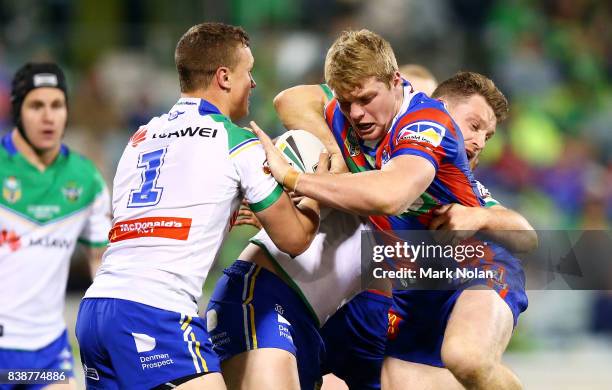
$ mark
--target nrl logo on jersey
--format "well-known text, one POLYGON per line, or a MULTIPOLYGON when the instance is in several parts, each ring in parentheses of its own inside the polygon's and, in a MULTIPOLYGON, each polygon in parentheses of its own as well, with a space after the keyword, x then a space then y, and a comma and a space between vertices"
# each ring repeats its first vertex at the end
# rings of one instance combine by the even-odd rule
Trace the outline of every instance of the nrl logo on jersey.
POLYGON ((3 182, 3 191, 2 189, 3 198, 9 203, 15 203, 21 199, 22 195, 21 184, 19 180, 14 176, 10 176, 5 178, 3 182))
POLYGON ((349 127, 347 134, 347 137, 344 142, 346 147, 349 152, 350 156, 354 157, 360 154, 361 152, 359 145, 359 143, 357 137, 354 132, 352 127, 349 127))
POLYGON ((72 203, 77 202, 80 197, 82 193, 82 188, 81 186, 80 188, 76 182, 69 182, 62 188, 62 192, 67 201, 71 202, 72 203))

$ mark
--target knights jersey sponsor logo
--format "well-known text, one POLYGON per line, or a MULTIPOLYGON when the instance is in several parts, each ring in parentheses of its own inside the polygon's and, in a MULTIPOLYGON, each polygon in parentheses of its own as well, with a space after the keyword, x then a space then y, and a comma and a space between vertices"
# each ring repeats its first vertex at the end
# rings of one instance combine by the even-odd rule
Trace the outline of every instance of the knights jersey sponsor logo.
POLYGON ((413 142, 430 144, 434 147, 438 147, 441 143, 446 133, 446 128, 437 123, 429 121, 420 121, 418 122, 412 123, 400 130, 397 136, 397 143, 409 143, 413 142))
POLYGON ((150 217, 148 218, 142 218, 118 222, 114 225, 109 233, 109 242, 115 242, 130 239, 146 237, 153 237, 166 238, 178 240, 187 240, 189 235, 192 219, 190 218, 164 217, 150 217))

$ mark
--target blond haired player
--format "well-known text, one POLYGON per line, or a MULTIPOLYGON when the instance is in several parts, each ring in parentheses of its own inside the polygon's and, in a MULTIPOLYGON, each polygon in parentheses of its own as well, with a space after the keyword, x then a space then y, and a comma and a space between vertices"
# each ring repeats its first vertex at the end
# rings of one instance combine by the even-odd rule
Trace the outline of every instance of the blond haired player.
MULTIPOLYGON (((279 178, 287 175, 296 176, 294 189, 299 193, 314 197, 326 204, 356 213, 371 215, 370 221, 380 229, 427 229, 441 210, 456 208, 452 204, 482 208, 484 202, 471 175, 463 141, 481 144, 506 115, 507 103, 491 82, 482 77, 476 77, 475 84, 483 88, 477 97, 474 93, 453 95, 447 111, 442 104, 421 94, 414 95, 401 80, 390 46, 373 33, 364 30, 343 33, 328 52, 325 77, 337 96, 326 108, 326 118, 344 158, 354 175, 318 176, 292 173, 268 142, 264 143, 272 171, 279 178), (417 198, 419 207, 410 207, 417 198)), ((393 359, 438 367, 443 366, 441 352, 455 378, 470 388, 514 388, 519 382, 498 360, 502 353, 486 354, 469 353, 470 359, 455 359, 451 352, 458 342, 474 341, 472 351, 504 350, 514 321, 525 307, 524 277, 517 261, 499 246, 492 253, 494 267, 501 267, 495 280, 477 280, 466 285, 457 281, 457 290, 429 292, 407 291, 394 293, 399 321, 394 323, 393 333, 397 335, 387 352, 393 359), (474 333, 450 333, 454 325, 469 322, 474 333), (468 307, 491 308, 474 314, 468 307), (494 375, 483 372, 479 367, 493 367, 494 375), (470 289, 474 285, 488 286, 483 292, 470 289), (472 360, 482 359, 482 366, 472 360)), ((406 366, 396 365, 383 378, 383 385, 402 389, 410 378, 402 374, 406 366)), ((265 134, 258 131, 258 136, 265 140, 265 134)), ((444 228, 446 220, 437 226, 444 228)))

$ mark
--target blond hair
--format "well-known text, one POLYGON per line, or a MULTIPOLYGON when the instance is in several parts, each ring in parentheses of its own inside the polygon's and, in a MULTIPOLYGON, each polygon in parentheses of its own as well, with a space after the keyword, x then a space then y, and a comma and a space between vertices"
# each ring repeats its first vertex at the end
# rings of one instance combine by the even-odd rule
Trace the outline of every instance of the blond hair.
POLYGON ((325 63, 325 81, 337 93, 342 94, 349 93, 369 78, 373 77, 390 87, 393 78, 398 69, 396 58, 390 44, 380 36, 368 30, 364 29, 357 31, 344 31, 328 50, 325 63))

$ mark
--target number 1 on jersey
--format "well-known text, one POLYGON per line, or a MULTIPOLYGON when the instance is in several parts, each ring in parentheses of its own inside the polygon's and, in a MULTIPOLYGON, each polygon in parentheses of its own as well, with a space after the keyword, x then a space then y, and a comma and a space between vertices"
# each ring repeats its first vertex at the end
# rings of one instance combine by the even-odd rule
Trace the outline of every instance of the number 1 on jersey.
POLYGON ((160 173, 160 169, 163 164, 163 159, 166 153, 166 148, 140 153, 137 168, 144 169, 142 175, 142 182, 139 188, 131 190, 127 207, 129 208, 154 206, 160 201, 163 190, 163 187, 156 187, 156 183, 160 173))

